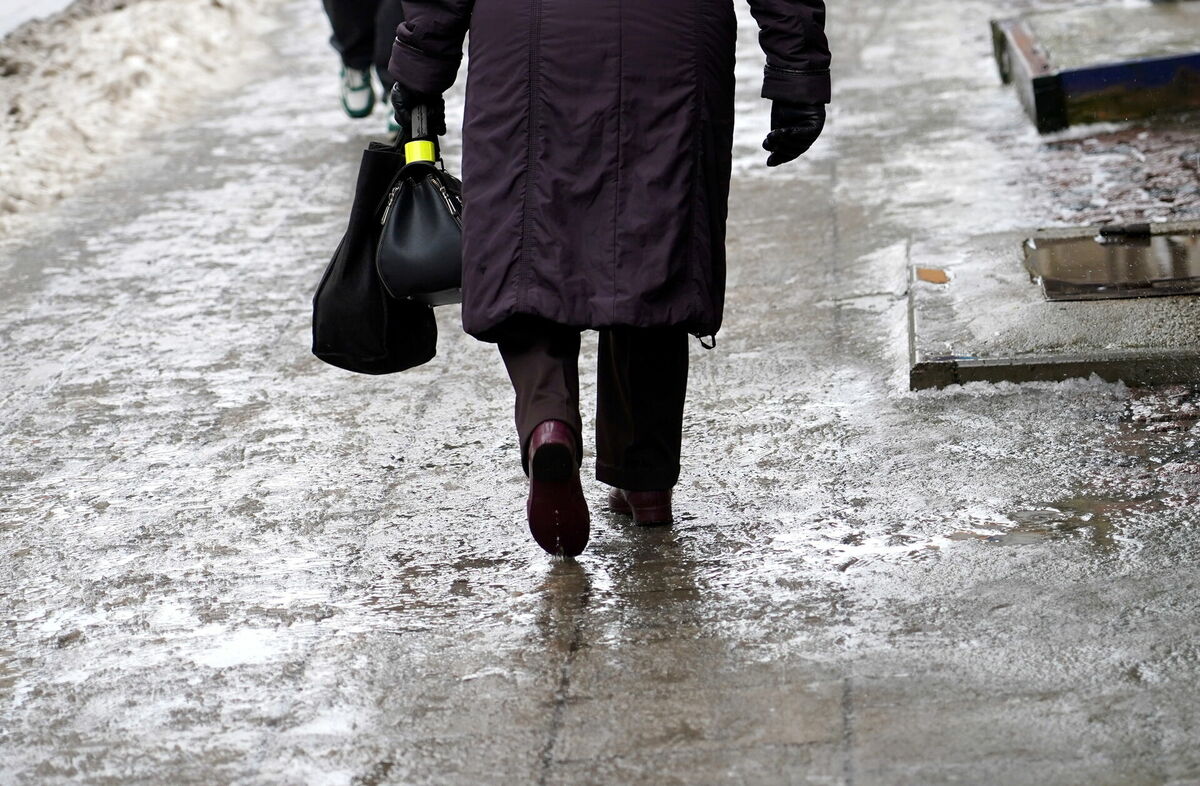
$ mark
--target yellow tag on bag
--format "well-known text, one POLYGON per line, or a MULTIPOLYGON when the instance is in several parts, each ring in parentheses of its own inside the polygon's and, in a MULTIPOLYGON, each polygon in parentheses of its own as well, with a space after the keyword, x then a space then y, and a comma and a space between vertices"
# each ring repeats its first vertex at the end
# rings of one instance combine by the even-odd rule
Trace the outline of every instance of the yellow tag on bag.
POLYGON ((412 163, 417 161, 434 162, 436 156, 435 143, 428 140, 415 140, 406 143, 404 149, 406 163, 412 163))

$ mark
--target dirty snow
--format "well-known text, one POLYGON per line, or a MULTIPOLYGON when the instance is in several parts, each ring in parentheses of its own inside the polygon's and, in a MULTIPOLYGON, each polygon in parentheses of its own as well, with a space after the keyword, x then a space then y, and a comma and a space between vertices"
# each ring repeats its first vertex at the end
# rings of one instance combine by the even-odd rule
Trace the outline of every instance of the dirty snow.
POLYGON ((0 38, 24 23, 30 20, 43 18, 54 14, 70 5, 72 0, 6 0, 3 6, 0 6, 0 38))
POLYGON ((160 122, 186 114, 199 96, 227 87, 248 75, 239 65, 262 53, 259 39, 268 27, 267 11, 276 0, 146 0, 131 4, 87 2, 57 17, 29 23, 0 43, 0 105, 8 108, 0 117, 0 235, 9 233, 16 215, 56 203, 83 181, 97 176, 114 156, 125 153, 140 133, 160 122))

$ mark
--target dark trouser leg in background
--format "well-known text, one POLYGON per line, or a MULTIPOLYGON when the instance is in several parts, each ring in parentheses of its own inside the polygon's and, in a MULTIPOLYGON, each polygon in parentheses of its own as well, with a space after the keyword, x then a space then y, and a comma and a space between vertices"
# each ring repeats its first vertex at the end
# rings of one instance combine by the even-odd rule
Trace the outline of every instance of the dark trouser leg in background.
MULTIPOLYGON (((333 30, 330 42, 340 55, 345 66, 352 69, 361 70, 368 69, 375 60, 376 42, 376 18, 381 0, 323 0, 325 10, 333 30)), ((392 29, 393 37, 395 25, 392 29)))
POLYGON ((376 0, 377 4, 374 20, 374 63, 379 80, 382 86, 385 102, 394 82, 388 71, 388 65, 397 28, 403 20, 403 11, 400 0, 376 0))
POLYGON ((686 396, 688 365, 688 334, 683 329, 614 327, 600 330, 598 370, 596 475, 599 480, 611 486, 630 491, 657 491, 671 489, 679 478, 684 405, 686 396))
MULTIPOLYGON (((508 327, 498 346, 516 394, 516 424, 522 452, 522 463, 528 473, 527 449, 530 437, 537 425, 547 420, 558 420, 568 424, 578 441, 582 428, 579 404, 578 356, 580 347, 580 331, 542 320, 523 320, 508 327)), ((576 457, 582 457, 582 445, 578 444, 576 457)))

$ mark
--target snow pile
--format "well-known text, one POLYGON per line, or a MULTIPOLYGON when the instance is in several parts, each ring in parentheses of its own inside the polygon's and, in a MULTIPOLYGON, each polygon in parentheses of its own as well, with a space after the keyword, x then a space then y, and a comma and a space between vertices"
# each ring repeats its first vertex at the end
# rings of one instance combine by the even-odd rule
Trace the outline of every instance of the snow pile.
POLYGON ((0 43, 0 238, 18 213, 50 205, 67 195, 81 181, 96 175, 113 156, 127 152, 139 133, 161 121, 178 117, 198 94, 220 88, 248 75, 247 63, 261 54, 260 38, 270 25, 268 12, 279 0, 80 0, 64 13, 49 19, 27 23, 0 43))
POLYGON ((22 23, 31 19, 42 18, 60 11, 69 5, 72 0, 6 0, 0 7, 0 37, 17 28, 22 23))

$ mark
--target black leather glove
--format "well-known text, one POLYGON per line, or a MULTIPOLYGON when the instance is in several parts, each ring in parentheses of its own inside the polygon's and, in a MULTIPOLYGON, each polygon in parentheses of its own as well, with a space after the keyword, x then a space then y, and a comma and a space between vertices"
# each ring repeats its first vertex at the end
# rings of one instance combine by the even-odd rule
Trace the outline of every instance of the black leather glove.
POLYGON ((776 100, 772 103, 771 118, 771 131, 763 142, 763 148, 771 153, 767 161, 767 166, 774 167, 794 160, 806 152, 820 136, 826 120, 826 108, 824 104, 808 104, 784 102, 776 100))
POLYGON ((391 89, 390 98, 395 114, 396 122, 400 129, 400 141, 410 141, 414 138, 412 126, 412 113, 415 108, 422 106, 426 107, 426 129, 421 138, 429 138, 446 135, 445 105, 443 97, 420 93, 408 89, 396 82, 391 89))

